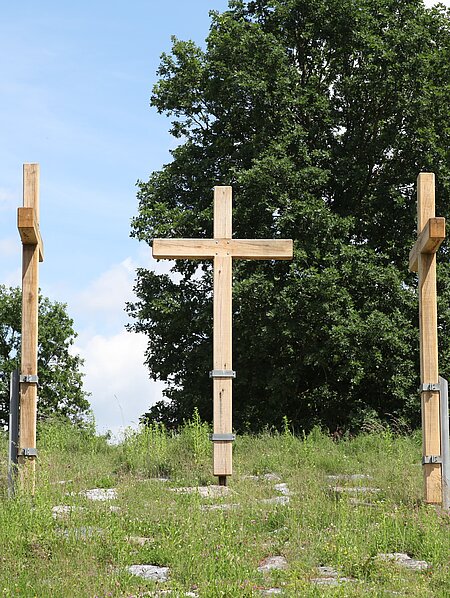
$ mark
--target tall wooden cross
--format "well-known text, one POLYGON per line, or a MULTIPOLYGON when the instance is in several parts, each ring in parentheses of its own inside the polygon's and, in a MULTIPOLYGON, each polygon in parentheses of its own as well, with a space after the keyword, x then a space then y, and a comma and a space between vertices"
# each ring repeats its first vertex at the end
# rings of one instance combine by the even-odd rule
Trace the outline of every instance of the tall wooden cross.
POLYGON ((417 180, 417 190, 418 238, 409 255, 409 270, 418 273, 420 348, 421 404, 422 416, 424 489, 425 501, 429 503, 442 503, 442 474, 441 453, 440 410, 438 356, 436 277, 436 253, 445 236, 445 218, 435 216, 435 178, 433 173, 420 173, 417 180))
POLYGON ((232 188, 228 186, 214 187, 214 239, 154 239, 152 250, 153 258, 182 259, 213 259, 214 278, 213 297, 213 370, 209 373, 213 381, 213 417, 214 475, 219 477, 219 484, 226 485, 227 476, 232 475, 232 442, 234 438, 232 431, 232 383, 235 373, 232 369, 232 259, 253 259, 258 260, 293 259, 293 240, 266 240, 232 239, 232 188))
POLYGON ((22 467, 22 483, 29 492, 34 493, 36 446, 37 392, 38 302, 39 283, 38 278, 38 264, 43 261, 43 245, 39 228, 39 164, 23 164, 23 207, 18 209, 18 228, 23 246, 22 269, 22 324, 21 347, 20 398, 20 420, 19 463, 22 467))

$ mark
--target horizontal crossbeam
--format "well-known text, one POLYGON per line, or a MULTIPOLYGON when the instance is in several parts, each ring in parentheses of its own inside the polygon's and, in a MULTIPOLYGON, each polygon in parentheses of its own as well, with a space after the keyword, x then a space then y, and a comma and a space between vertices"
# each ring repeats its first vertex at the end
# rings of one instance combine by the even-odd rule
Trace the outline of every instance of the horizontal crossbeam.
POLYGON ((34 208, 30 207, 18 207, 18 228, 23 245, 37 245, 39 248, 39 261, 43 263, 44 253, 43 242, 41 236, 34 208))
POLYGON ((441 217, 435 217, 429 219, 418 237, 416 242, 409 255, 409 270, 416 273, 418 270, 418 261, 420 254, 431 254, 436 253, 439 247, 445 238, 445 218, 441 217))
POLYGON ((260 239, 256 240, 228 239, 153 239, 152 254, 155 259, 211 259, 217 256, 230 256, 236 259, 264 260, 269 259, 285 260, 292 259, 293 253, 293 241, 289 239, 260 239))

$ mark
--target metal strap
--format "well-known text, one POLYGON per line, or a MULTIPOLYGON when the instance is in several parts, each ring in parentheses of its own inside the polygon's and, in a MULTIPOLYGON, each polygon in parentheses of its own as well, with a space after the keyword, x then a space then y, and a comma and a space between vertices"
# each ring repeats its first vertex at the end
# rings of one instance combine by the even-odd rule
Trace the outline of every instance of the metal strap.
POLYGON ((21 456, 30 457, 37 457, 38 453, 36 448, 21 448, 20 451, 19 450, 21 456))
POLYGON ((34 383, 38 384, 38 376, 36 375, 20 375, 20 382, 23 383, 34 383))
POLYGON ((219 433, 215 433, 210 435, 210 440, 214 442, 219 441, 226 441, 230 442, 235 441, 237 435, 233 434, 219 433))
POLYGON ((209 372, 209 377, 212 378, 236 378, 236 372, 232 370, 213 370, 209 372))
POLYGON ((438 456, 433 455, 429 456, 424 456, 422 459, 422 465, 429 464, 440 464, 442 463, 442 459, 441 456, 438 456))

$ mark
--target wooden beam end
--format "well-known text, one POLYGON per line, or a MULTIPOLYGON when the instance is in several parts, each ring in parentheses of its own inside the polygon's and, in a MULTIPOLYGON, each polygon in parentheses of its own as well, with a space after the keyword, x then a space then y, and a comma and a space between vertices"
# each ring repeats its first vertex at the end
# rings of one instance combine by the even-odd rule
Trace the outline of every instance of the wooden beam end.
POLYGON ((19 207, 18 209, 17 224, 22 243, 24 245, 35 245, 39 247, 39 260, 41 263, 44 259, 44 251, 43 244, 34 208, 30 207, 19 207))

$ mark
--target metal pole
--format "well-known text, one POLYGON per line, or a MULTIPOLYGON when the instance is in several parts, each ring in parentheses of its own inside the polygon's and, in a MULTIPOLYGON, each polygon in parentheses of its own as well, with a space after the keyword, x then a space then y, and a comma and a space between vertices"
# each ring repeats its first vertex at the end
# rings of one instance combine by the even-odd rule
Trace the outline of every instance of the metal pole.
POLYGON ((15 494, 15 485, 17 472, 18 462, 19 425, 19 370, 15 369, 11 374, 10 381, 10 401, 9 424, 9 441, 8 464, 8 495, 11 499, 15 494))
POLYGON ((439 380, 440 386, 440 406, 441 428, 441 446, 442 468, 442 505, 444 509, 450 509, 450 449, 449 426, 448 390, 448 381, 440 376, 439 380))

